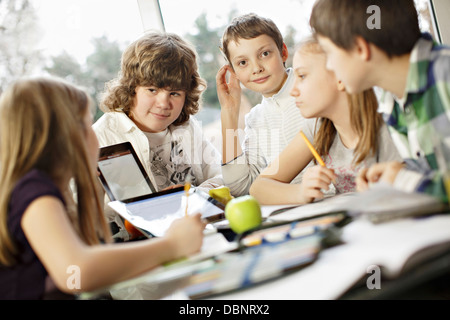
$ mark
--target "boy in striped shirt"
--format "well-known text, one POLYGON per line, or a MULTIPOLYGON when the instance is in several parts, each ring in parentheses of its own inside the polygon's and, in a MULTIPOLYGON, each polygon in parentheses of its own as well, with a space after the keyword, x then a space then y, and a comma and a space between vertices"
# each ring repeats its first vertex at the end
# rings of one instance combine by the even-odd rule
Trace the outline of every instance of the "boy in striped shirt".
POLYGON ((394 96, 386 119, 393 138, 404 161, 398 162, 379 163, 361 171, 357 182, 359 191, 367 189, 370 183, 380 181, 386 182, 406 191, 419 191, 434 195, 443 201, 448 202, 442 175, 439 171, 434 150, 436 142, 450 139, 450 48, 436 44, 428 33, 422 34, 419 28, 418 17, 413 0, 395 1, 371 0, 318 0, 313 8, 310 23, 322 47, 327 54, 327 65, 345 85, 349 93, 355 93, 377 85, 394 96))

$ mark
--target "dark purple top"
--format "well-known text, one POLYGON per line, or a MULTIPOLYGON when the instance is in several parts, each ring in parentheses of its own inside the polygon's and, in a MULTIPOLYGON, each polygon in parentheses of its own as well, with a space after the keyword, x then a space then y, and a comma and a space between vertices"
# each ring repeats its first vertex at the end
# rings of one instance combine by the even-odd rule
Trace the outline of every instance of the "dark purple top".
POLYGON ((57 187, 51 179, 44 173, 35 168, 19 180, 12 192, 8 216, 8 227, 13 238, 19 250, 19 262, 15 265, 11 267, 6 267, 0 266, 0 299, 43 299, 45 291, 45 281, 48 275, 44 267, 30 246, 21 227, 21 220, 24 213, 28 206, 36 199, 40 197, 50 195, 56 197, 65 203, 62 195, 57 187))

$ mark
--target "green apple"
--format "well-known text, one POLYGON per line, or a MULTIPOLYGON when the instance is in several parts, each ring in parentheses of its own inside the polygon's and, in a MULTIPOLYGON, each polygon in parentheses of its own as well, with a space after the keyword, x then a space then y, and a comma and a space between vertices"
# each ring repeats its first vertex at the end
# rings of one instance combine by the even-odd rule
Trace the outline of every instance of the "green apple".
POLYGON ((240 234, 244 232, 254 228, 260 225, 262 221, 261 208, 259 203, 254 197, 249 195, 245 195, 240 197, 231 199, 227 204, 225 208, 225 216, 229 223, 230 227, 235 233, 240 234))

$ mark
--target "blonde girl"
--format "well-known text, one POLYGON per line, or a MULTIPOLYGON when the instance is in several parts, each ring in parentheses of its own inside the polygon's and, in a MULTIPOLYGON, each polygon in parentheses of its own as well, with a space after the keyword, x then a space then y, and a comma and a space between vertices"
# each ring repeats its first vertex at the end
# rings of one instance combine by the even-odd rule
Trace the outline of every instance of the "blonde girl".
POLYGON ((326 69, 326 56, 315 38, 310 38, 301 43, 296 51, 293 62, 296 79, 291 95, 295 97, 297 106, 306 120, 301 129, 312 143, 326 166, 317 165, 302 136, 299 133, 280 155, 253 183, 250 191, 262 204, 304 204, 322 198, 326 195, 356 191, 355 180, 359 169, 380 161, 398 160, 400 158, 378 109, 377 100, 372 88, 356 95, 348 95, 341 81, 335 77, 334 73, 326 69), (303 170, 301 184, 288 184, 303 170))
POLYGON ((0 103, 0 178, 1 182, 0 203, 0 299, 41 299, 56 292, 63 292, 70 295, 80 292, 94 290, 137 275, 162 263, 198 251, 201 245, 204 226, 198 215, 176 221, 165 237, 132 243, 112 244, 110 231, 102 213, 102 197, 99 193, 96 172, 98 152, 98 141, 91 127, 92 121, 89 98, 85 92, 58 79, 49 78, 22 79, 10 86, 2 95, 0 103), (69 285, 70 270, 79 270, 79 285, 69 285), (73 199, 69 186, 70 180, 75 184, 77 197, 73 199))

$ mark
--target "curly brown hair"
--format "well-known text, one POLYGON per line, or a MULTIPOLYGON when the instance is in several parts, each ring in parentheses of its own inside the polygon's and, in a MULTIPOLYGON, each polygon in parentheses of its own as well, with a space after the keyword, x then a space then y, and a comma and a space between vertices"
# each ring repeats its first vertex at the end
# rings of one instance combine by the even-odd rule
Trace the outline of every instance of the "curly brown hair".
POLYGON ((118 77, 106 83, 104 92, 100 107, 104 112, 117 111, 122 111, 129 116, 136 93, 135 90, 137 86, 153 86, 177 91, 181 90, 186 92, 186 99, 181 113, 172 125, 181 125, 188 121, 190 116, 198 112, 202 93, 206 88, 206 81, 199 76, 196 51, 193 46, 176 34, 170 33, 151 32, 144 35, 129 45, 122 54, 121 67, 118 77))

